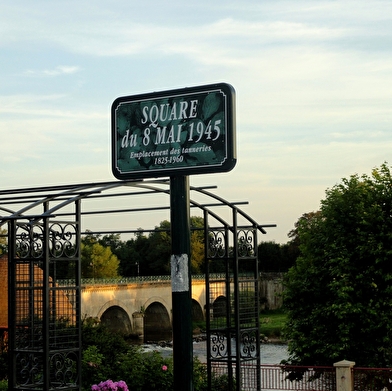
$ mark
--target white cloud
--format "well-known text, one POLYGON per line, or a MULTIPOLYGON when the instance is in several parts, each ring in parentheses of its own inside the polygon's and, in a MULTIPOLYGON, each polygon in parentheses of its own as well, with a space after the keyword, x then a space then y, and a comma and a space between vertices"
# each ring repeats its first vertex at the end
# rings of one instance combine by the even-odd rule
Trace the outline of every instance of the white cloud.
POLYGON ((317 209, 325 190, 350 174, 366 172, 389 158, 392 147, 392 57, 390 49, 392 42, 392 1, 344 0, 340 1, 288 0, 228 0, 162 3, 150 0, 141 3, 130 0, 83 2, 74 0, 45 2, 21 0, 0 8, 0 44, 2 51, 0 102, 0 140, 2 147, 0 165, 8 169, 2 171, 2 184, 9 185, 110 180, 110 102, 116 92, 140 92, 219 81, 229 81, 237 90, 238 162, 234 171, 223 175, 195 176, 193 180, 199 184, 218 184, 219 193, 231 200, 250 200, 249 213, 260 222, 277 222, 278 228, 271 230, 266 239, 287 240, 286 234, 302 213, 317 209))
POLYGON ((30 76, 49 76, 51 77, 56 76, 67 75, 76 73, 80 71, 80 68, 77 66, 58 66, 52 69, 37 70, 33 70, 29 69, 30 70, 25 71, 25 75, 30 76))
POLYGON ((36 95, 30 94, 22 95, 0 95, 0 113, 2 113, 4 118, 10 118, 11 115, 18 115, 18 121, 13 121, 13 126, 19 126, 24 121, 36 120, 39 117, 43 117, 50 121, 54 118, 70 120, 76 120, 80 121, 89 120, 98 120, 107 121, 109 114, 106 112, 98 111, 94 111, 94 108, 76 110, 75 107, 69 108, 69 101, 71 97, 65 94, 36 95))

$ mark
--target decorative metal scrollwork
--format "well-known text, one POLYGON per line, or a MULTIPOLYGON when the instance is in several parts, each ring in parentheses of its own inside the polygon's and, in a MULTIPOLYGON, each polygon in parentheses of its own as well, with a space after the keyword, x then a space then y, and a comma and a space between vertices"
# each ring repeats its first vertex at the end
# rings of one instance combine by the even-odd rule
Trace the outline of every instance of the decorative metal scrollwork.
MULTIPOLYGON (((17 256, 20 258, 26 258, 30 257, 38 259, 43 257, 45 239, 43 224, 37 223, 32 224, 22 224, 17 226, 16 237, 16 242, 17 256)), ((55 258, 62 257, 73 258, 77 253, 78 249, 76 242, 77 229, 76 224, 67 223, 63 224, 58 223, 54 223, 50 226, 48 235, 49 243, 49 247, 50 255, 55 258)))
POLYGON ((77 253, 78 248, 75 242, 77 231, 76 225, 69 223, 62 225, 58 223, 53 223, 50 227, 50 250, 51 256, 56 258, 60 257, 64 257, 70 258, 74 257, 77 253))
POLYGON ((42 354, 30 353, 25 353, 21 352, 16 355, 17 368, 16 379, 18 385, 27 386, 35 386, 43 384, 43 369, 42 354))
POLYGON ((226 247, 225 232, 223 231, 210 231, 209 233, 208 250, 208 254, 210 258, 222 258, 225 256, 226 252, 226 247))
POLYGON ((226 337, 222 334, 215 334, 211 335, 211 341, 210 356, 213 358, 220 358, 227 357, 228 355, 228 350, 227 341, 226 337))
POLYGON ((238 248, 238 255, 241 257, 246 257, 254 255, 254 239, 255 231, 253 230, 248 230, 240 229, 242 230, 238 230, 237 234, 238 248))
POLYGON ((257 356, 257 344, 256 331, 254 330, 246 330, 241 332, 241 357, 244 358, 253 358, 257 356))
MULTIPOLYGON (((51 356, 49 360, 50 382, 52 387, 55 388, 63 387, 77 384, 78 378, 78 374, 76 370, 78 358, 76 352, 66 352, 62 353, 56 353, 51 356)), ((16 376, 17 384, 20 386, 30 387, 34 388, 43 384, 43 364, 42 355, 35 353, 25 353, 21 352, 16 355, 18 369, 16 376)))
POLYGON ((17 226, 16 233, 16 253, 19 258, 24 258, 31 257, 37 259, 43 257, 44 247, 43 245, 44 241, 43 227, 42 224, 22 224, 17 226))
POLYGON ((65 352, 63 353, 56 353, 51 356, 49 364, 50 365, 51 381, 52 386, 59 387, 63 387, 69 385, 76 384, 78 377, 76 370, 78 357, 76 352, 65 352))

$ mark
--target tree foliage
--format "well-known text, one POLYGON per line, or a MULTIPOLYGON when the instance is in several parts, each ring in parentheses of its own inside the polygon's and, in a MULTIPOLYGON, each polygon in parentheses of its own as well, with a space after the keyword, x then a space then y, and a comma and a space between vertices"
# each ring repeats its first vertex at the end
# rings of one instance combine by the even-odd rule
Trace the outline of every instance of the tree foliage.
POLYGON ((281 244, 271 241, 261 242, 258 246, 258 253, 259 271, 266 272, 286 272, 294 264, 299 252, 297 244, 293 241, 291 241, 286 244, 281 244))
POLYGON ((327 191, 319 212, 303 215, 296 225, 298 239, 301 253, 295 265, 289 270, 285 284, 284 304, 288 312, 286 335, 289 341, 289 361, 296 364, 313 365, 328 365, 343 359, 354 360, 358 366, 390 367, 392 363, 392 181, 390 168, 384 164, 373 170, 372 175, 353 175, 327 191))
MULTIPOLYGON (((110 246, 111 250, 119 259, 119 272, 122 276, 127 277, 141 275, 169 275, 171 271, 170 267, 171 247, 171 226, 169 221, 163 220, 147 236, 141 228, 140 228, 135 237, 126 241, 121 241, 119 235, 113 234, 104 236, 97 241, 104 246, 110 246)), ((202 217, 193 216, 190 218, 191 232, 190 242, 191 246, 191 272, 195 274, 204 272, 204 221, 202 217)))
POLYGON ((110 278, 118 276, 119 261, 116 255, 113 254, 110 246, 104 246, 98 242, 99 240, 99 235, 90 235, 85 236, 81 242, 81 270, 83 278, 110 278))

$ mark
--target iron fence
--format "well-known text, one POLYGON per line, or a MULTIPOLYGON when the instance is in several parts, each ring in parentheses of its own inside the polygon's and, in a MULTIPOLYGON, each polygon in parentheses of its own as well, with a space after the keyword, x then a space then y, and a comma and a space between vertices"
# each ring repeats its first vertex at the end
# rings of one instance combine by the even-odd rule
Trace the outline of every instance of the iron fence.
POLYGON ((388 391, 392 390, 392 368, 376 368, 354 367, 352 370, 354 386, 354 391, 388 391))
MULTIPOLYGON (((274 390, 281 391, 289 390, 304 391, 336 391, 336 379, 335 368, 331 366, 316 366, 312 367, 260 364, 261 382, 261 386, 260 391, 274 390)), ((241 391, 252 391, 257 390, 257 386, 254 382, 255 377, 253 375, 257 364, 244 364, 241 369, 241 376, 242 380, 241 391)), ((227 370, 227 366, 218 362, 213 362, 213 370, 216 375, 225 375, 227 370)))
MULTIPOLYGON (((102 278, 81 278, 81 285, 101 285, 124 284, 135 283, 156 282, 160 282, 171 281, 171 275, 159 275, 155 276, 146 276, 124 277, 102 278)), ((67 279, 65 280, 57 280, 58 286, 65 286, 76 283, 71 279, 67 279)), ((205 281, 205 277, 204 273, 199 275, 192 275, 192 280, 198 280, 205 281)), ((217 274, 213 274, 213 278, 220 278, 224 277, 224 274, 215 273, 217 274)))

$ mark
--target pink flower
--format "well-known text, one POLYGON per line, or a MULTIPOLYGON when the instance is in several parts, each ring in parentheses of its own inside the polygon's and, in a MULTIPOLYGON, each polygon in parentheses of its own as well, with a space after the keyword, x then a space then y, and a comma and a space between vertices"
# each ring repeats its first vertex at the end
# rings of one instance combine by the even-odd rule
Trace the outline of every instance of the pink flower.
POLYGON ((125 382, 121 380, 117 382, 113 382, 113 381, 109 379, 105 381, 101 381, 97 386, 96 384, 91 387, 91 391, 129 391, 129 390, 126 383, 125 382))
POLYGON ((124 381, 123 382, 122 380, 117 382, 117 390, 120 391, 129 391, 127 385, 124 381))
POLYGON ((169 368, 165 365, 163 365, 162 368, 163 371, 167 371, 168 369, 169 368))

